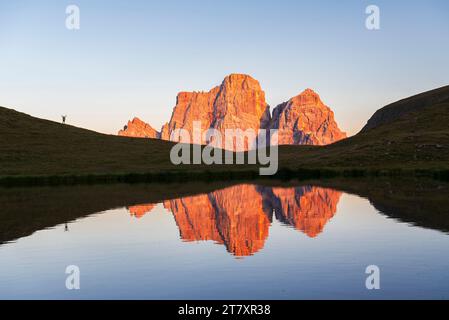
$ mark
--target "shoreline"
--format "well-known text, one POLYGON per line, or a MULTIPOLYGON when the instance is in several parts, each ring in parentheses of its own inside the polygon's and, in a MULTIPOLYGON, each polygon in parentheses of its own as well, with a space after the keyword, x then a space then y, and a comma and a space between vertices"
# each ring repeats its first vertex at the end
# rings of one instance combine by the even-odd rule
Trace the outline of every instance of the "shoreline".
POLYGON ((326 168, 320 169, 297 169, 281 168, 275 175, 269 176, 260 176, 257 170, 221 171, 215 171, 205 170, 185 172, 181 171, 166 171, 139 173, 97 174, 73 175, 50 175, 28 176, 8 176, 0 177, 0 187, 21 187, 75 185, 86 185, 109 184, 124 183, 128 184, 141 183, 155 183, 196 182, 244 181, 277 180, 285 181, 294 180, 322 179, 342 177, 353 178, 386 177, 399 178, 403 177, 430 178, 445 181, 449 181, 449 169, 402 169, 398 168, 390 169, 357 169, 353 168, 335 169, 326 168))

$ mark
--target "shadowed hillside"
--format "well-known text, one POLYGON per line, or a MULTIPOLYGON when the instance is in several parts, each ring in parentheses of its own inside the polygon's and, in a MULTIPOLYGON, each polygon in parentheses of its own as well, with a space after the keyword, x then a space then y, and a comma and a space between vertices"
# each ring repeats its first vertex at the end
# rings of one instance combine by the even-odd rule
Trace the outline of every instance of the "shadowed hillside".
POLYGON ((11 175, 15 176, 26 175, 47 175, 109 173, 122 173, 138 171, 143 167, 150 168, 164 168, 169 166, 169 151, 172 144, 167 142, 156 140, 135 139, 101 134, 96 132, 33 117, 13 110, 0 107, 0 148, 1 152, 0 159, 0 176, 11 175))
POLYGON ((415 111, 419 111, 427 107, 439 105, 446 103, 449 103, 449 86, 446 86, 407 98, 396 102, 386 106, 377 111, 369 120, 368 122, 361 131, 366 132, 371 129, 376 128, 382 125, 390 123, 404 115, 415 111))

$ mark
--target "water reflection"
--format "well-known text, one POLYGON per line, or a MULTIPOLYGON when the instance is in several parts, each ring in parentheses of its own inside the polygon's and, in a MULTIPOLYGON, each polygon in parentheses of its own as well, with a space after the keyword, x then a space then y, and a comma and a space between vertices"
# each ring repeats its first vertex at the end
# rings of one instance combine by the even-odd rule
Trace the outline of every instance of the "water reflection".
POLYGON ((128 212, 129 210, 130 215, 138 219, 142 218, 145 215, 153 210, 156 205, 157 204, 146 204, 142 205, 138 205, 127 207, 128 212))
POLYGON ((253 254, 263 248, 267 236, 271 218, 270 212, 263 207, 263 194, 257 191, 257 187, 250 185, 240 185, 213 192, 205 195, 164 202, 164 207, 172 212, 180 231, 181 238, 186 241, 199 240, 212 240, 224 244, 229 252, 237 256, 245 256, 253 254))
POLYGON ((334 190, 311 186, 288 188, 272 188, 268 198, 278 220, 290 225, 306 234, 310 237, 315 237, 322 232, 326 223, 333 217, 336 212, 338 203, 342 192, 334 190))
POLYGON ((342 179, 311 181, 306 183, 261 181, 236 185, 218 184, 118 185, 0 189, 0 297, 16 298, 169 298, 174 299, 195 298, 210 299, 243 298, 406 298, 447 297, 449 292, 447 271, 449 266, 449 209, 449 184, 433 180, 411 179, 405 180, 380 179, 342 179), (83 270, 85 289, 76 293, 65 290, 63 276, 66 265, 79 265, 83 270), (375 263, 384 270, 383 289, 376 296, 364 287, 365 267, 375 263))
MULTIPOLYGON (((213 241, 218 244, 223 244, 232 255, 239 256, 249 256, 262 249, 269 233, 269 229, 273 216, 281 222, 294 228, 313 238, 322 232, 326 223, 334 216, 341 193, 335 190, 311 186, 291 187, 287 188, 258 186, 245 184, 230 187, 205 194, 177 199, 164 201, 163 206, 172 213, 180 232, 180 236, 183 241, 213 241)), ((126 208, 132 216, 139 218, 146 214, 150 213, 156 204, 145 204, 126 208)))
POLYGON ((365 179, 316 180, 308 185, 283 184, 279 183, 274 185, 252 184, 228 185, 224 183, 207 184, 203 183, 161 185, 154 184, 144 185, 118 185, 5 189, 0 189, 0 203, 2 207, 0 214, 0 244, 30 235, 36 231, 62 224, 93 214, 115 208, 126 207, 130 215, 137 219, 149 214, 159 202, 173 215, 179 230, 181 239, 185 241, 203 241, 208 240, 225 245, 228 251, 237 256, 251 255, 263 248, 273 218, 302 232, 312 239, 322 233, 326 225, 335 214, 342 191, 367 198, 378 211, 390 217, 422 227, 435 229, 445 232, 449 232, 449 197, 449 184, 440 181, 417 179, 413 180, 365 179))

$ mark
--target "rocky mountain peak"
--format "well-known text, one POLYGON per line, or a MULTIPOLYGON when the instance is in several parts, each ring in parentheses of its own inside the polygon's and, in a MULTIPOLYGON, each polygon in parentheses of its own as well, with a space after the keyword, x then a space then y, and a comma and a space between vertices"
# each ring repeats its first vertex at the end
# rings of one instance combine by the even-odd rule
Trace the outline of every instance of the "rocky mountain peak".
MULTIPOLYGON (((270 108, 265 99, 265 93, 257 80, 248 75, 235 73, 226 76, 220 85, 214 87, 208 91, 179 92, 177 96, 170 121, 163 126, 160 134, 149 125, 136 118, 123 130, 118 134, 137 137, 159 137, 165 140, 169 140, 173 131, 181 128, 188 131, 193 137, 193 122, 200 121, 202 133, 209 129, 218 130, 224 138, 226 129, 239 129, 243 131, 251 129, 256 132, 260 129, 279 129, 279 144, 304 144, 323 145, 335 142, 346 137, 346 134, 339 129, 335 121, 333 111, 323 103, 319 95, 313 90, 308 88, 296 96, 277 106, 273 111, 273 115, 270 114, 270 108)), ((246 142, 243 148, 245 150, 255 147, 255 140, 246 142)), ((201 140, 202 145, 209 142, 201 140)))
POLYGON ((159 138, 159 132, 158 132, 148 124, 136 117, 134 117, 133 120, 129 121, 128 122, 126 126, 121 130, 118 133, 119 136, 135 137, 142 138, 159 138))
POLYGON ((223 81, 221 87, 224 88, 231 88, 234 90, 249 90, 260 91, 262 90, 259 82, 255 79, 248 75, 244 74, 231 74, 227 76, 226 76, 223 81))
POLYGON ((334 118, 334 114, 330 108, 323 103, 319 95, 311 89, 306 89, 300 94, 277 106, 273 111, 273 118, 271 124, 271 129, 278 129, 278 144, 316 145, 324 145, 332 143, 345 138, 347 134, 340 130, 334 118))
MULTIPOLYGON (((265 94, 261 89, 259 82, 248 75, 240 74, 231 74, 222 81, 221 85, 213 88, 207 92, 182 92, 178 94, 176 104, 174 108, 170 122, 163 127, 161 135, 162 139, 169 140, 172 132, 176 129, 181 128, 186 129, 193 136, 193 121, 201 121, 201 128, 203 132, 208 129, 215 129, 219 131, 224 138, 226 129, 237 129, 246 130, 250 128, 256 131, 260 128, 265 126, 270 121, 269 107, 265 100, 265 94)), ((254 143, 254 141, 248 141, 245 146, 245 149, 254 143)), ((205 140, 201 143, 207 143, 205 140)))

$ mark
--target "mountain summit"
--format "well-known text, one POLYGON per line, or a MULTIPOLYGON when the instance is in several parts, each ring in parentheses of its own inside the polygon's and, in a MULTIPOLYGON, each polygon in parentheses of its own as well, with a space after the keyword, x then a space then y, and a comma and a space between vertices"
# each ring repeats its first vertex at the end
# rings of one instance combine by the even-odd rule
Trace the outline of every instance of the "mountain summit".
MULTIPOLYGON (((346 134, 339 129, 331 109, 324 104, 317 93, 309 89, 281 104, 276 107, 271 118, 270 108, 265 99, 265 94, 258 81, 248 75, 242 74, 231 74, 225 78, 221 84, 206 92, 180 92, 177 96, 176 103, 170 121, 163 126, 159 137, 164 140, 169 140, 172 133, 177 129, 185 129, 193 136, 193 121, 200 121, 202 132, 211 129, 218 130, 224 138, 226 129, 239 129, 244 130, 251 129, 256 132, 260 129, 279 129, 279 144, 293 144, 326 145, 345 138, 346 134)), ((158 137, 155 129, 150 136, 147 132, 149 125, 128 123, 128 127, 120 131, 119 135, 138 137, 158 137)), ((247 141, 244 148, 248 149, 256 141, 247 141)), ((205 144, 208 142, 203 139, 200 143, 205 144)))
MULTIPOLYGON (((170 122, 163 126, 161 136, 165 140, 170 140, 170 135, 175 129, 182 128, 188 130, 191 135, 193 134, 193 121, 201 121, 201 126, 202 132, 208 129, 214 129, 219 131, 224 138, 226 129, 239 129, 243 130, 252 129, 257 132, 258 129, 266 127, 270 120, 270 116, 269 107, 265 100, 265 94, 262 90, 258 81, 247 75, 239 74, 231 74, 224 79, 221 85, 213 88, 208 92, 180 92, 177 97, 177 102, 174 108, 170 122)), ((254 141, 248 141, 248 145, 254 143, 254 141)), ((207 143, 203 139, 202 144, 207 143)))
POLYGON ((311 89, 306 89, 302 93, 279 105, 273 110, 272 129, 278 129, 278 144, 284 144, 307 145, 327 145, 342 139, 346 138, 346 134, 340 130, 334 118, 334 114, 332 110, 322 102, 318 94, 311 89))

